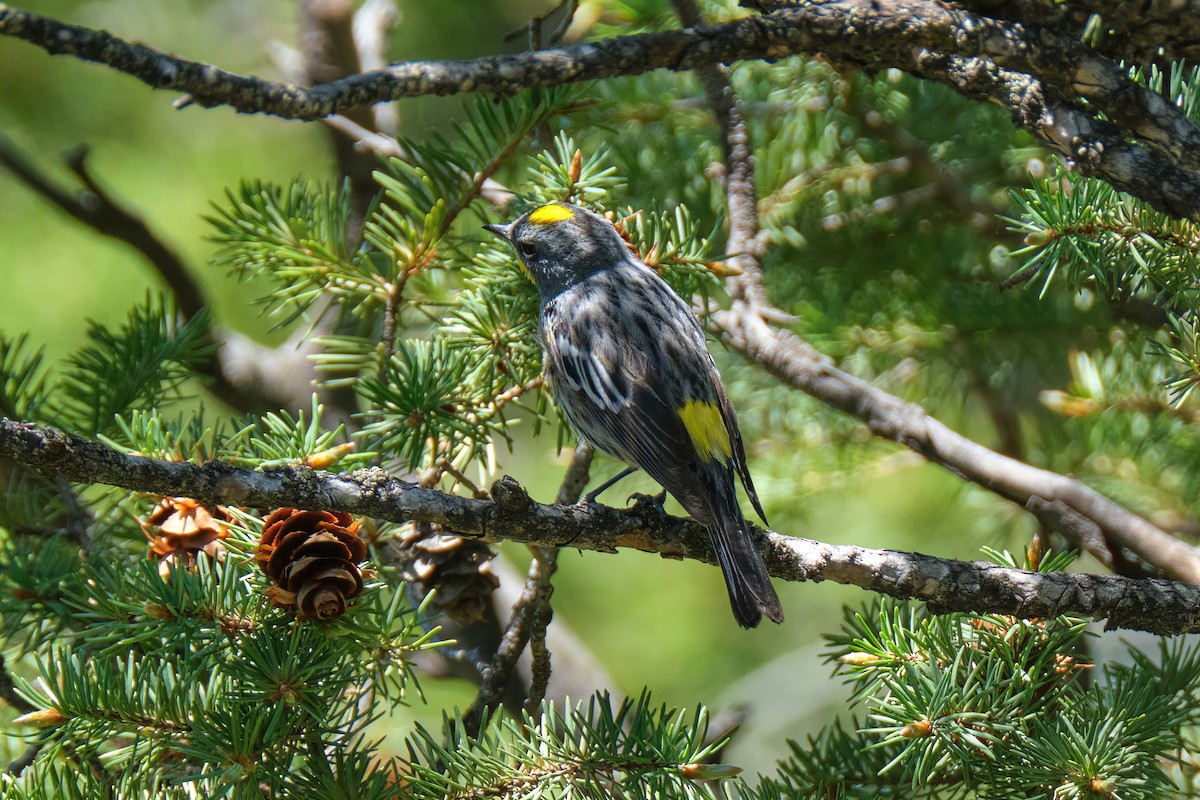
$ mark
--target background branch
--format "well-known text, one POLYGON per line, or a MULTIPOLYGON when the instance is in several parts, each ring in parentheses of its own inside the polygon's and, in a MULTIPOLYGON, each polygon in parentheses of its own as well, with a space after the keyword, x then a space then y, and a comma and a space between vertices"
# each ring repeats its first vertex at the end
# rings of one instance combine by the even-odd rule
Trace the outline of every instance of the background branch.
MULTIPOLYGON (((0 454, 45 475, 86 483, 102 483, 141 492, 192 497, 202 502, 264 507, 286 506, 339 510, 390 521, 431 521, 485 541, 510 540, 543 547, 569 547, 610 553, 624 547, 716 564, 707 532, 693 521, 667 516, 657 503, 642 501, 624 510, 593 504, 565 506, 536 504, 514 480, 505 477, 492 486, 492 500, 464 498, 397 480, 378 468, 342 474, 315 472, 302 466, 255 472, 215 461, 200 465, 125 455, 104 444, 43 426, 0 418, 0 454)), ((1160 634, 1200 632, 1200 587, 1172 581, 1058 573, 1043 574, 903 552, 827 544, 753 529, 770 575, 789 581, 833 581, 900 598, 924 600, 936 612, 1002 613, 1027 618, 1071 614, 1106 619, 1108 628, 1129 628, 1160 634)))
POLYGON ((203 291, 193 278, 177 252, 149 229, 141 217, 118 201, 102 187, 92 174, 87 164, 88 149, 84 147, 76 148, 64 156, 64 161, 84 186, 80 190, 74 190, 58 185, 31 162, 8 137, 0 133, 0 163, 31 190, 77 221, 103 235, 126 243, 145 257, 171 291, 181 312, 189 318, 200 312, 204 305, 203 291))

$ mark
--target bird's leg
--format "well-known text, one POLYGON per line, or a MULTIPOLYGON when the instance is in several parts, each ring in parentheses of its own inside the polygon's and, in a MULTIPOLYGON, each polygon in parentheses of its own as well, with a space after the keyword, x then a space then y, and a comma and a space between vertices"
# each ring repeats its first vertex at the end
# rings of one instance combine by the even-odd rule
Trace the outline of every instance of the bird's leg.
POLYGON ((593 503, 598 496, 613 485, 621 480, 637 471, 636 467, 627 467, 615 476, 601 484, 599 487, 585 494, 581 502, 585 505, 593 503))

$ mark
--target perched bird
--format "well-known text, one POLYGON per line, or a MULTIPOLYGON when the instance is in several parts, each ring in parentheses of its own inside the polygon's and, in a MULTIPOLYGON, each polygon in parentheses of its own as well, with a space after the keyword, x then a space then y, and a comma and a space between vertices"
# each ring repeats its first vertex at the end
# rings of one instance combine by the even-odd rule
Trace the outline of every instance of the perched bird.
POLYGON ((540 330, 550 390, 578 434, 597 448, 647 473, 678 500, 687 512, 709 531, 738 624, 747 628, 756 626, 764 614, 775 623, 784 620, 780 603, 752 541, 736 497, 735 472, 759 515, 765 518, 750 477, 735 413, 706 344, 704 333, 689 305, 653 270, 635 257, 613 225, 601 215, 573 205, 554 203, 534 209, 508 225, 487 225, 486 229, 510 241, 540 296, 540 330))

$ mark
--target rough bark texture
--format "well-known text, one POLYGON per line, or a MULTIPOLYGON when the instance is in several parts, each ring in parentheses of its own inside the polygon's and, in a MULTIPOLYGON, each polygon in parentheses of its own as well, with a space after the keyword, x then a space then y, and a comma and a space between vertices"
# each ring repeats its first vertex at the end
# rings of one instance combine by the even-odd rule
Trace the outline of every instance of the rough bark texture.
MULTIPOLYGON (((513 479, 505 477, 492 486, 491 499, 469 499, 415 486, 376 468, 335 475, 297 466, 258 472, 215 462, 199 465, 125 455, 108 446, 44 426, 0 419, 0 455, 44 474, 83 483, 100 483, 146 492, 188 496, 203 502, 270 508, 286 506, 344 511, 392 521, 428 520, 487 541, 511 540, 544 547, 567 547, 613 553, 620 547, 716 564, 706 531, 694 522, 666 515, 656 503, 643 500, 624 510, 593 504, 563 506, 538 504, 513 479)), ((790 581, 836 581, 896 597, 923 600, 936 612, 966 611, 1036 617, 1070 614, 1106 619, 1107 627, 1137 629, 1159 634, 1200 632, 1200 587, 1164 580, 1069 574, 1042 574, 902 552, 827 544, 754 529, 770 575, 790 581)))
MULTIPOLYGON (((256 79, 165 54, 102 32, 75 26, 0 4, 0 34, 21 38, 54 53, 96 61, 132 75, 151 86, 186 92, 185 104, 227 105, 244 112, 314 120, 358 106, 421 95, 484 92, 505 96, 530 88, 644 73, 655 69, 684 70, 748 59, 776 60, 795 55, 820 55, 834 62, 874 70, 895 67, 1007 108, 1015 122, 1076 165, 1081 172, 1101 178, 1170 214, 1200 220, 1200 130, 1169 102, 1129 79, 1121 66, 1080 42, 1070 16, 1026 9, 1030 23, 1012 19, 1013 12, 976 2, 1003 17, 988 17, 940 0, 830 0, 798 4, 784 0, 748 0, 747 4, 769 13, 715 25, 697 24, 681 30, 616 37, 587 44, 465 61, 408 62, 306 88, 256 79), (1058 21, 1063 29, 1044 27, 1058 21)), ((1163 2, 1127 3, 1129 15, 1110 15, 1132 35, 1142 15, 1166 21, 1177 4, 1163 2)), ((1180 49, 1191 49, 1186 36, 1195 21, 1181 24, 1180 49)))

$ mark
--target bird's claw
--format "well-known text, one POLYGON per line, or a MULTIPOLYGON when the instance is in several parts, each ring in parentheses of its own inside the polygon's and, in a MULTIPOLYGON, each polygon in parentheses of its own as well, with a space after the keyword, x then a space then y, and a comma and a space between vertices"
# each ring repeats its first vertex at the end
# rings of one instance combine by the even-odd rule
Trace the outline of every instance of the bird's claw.
POLYGON ((659 516, 665 515, 665 502, 667 494, 666 490, 657 494, 653 495, 641 493, 633 493, 627 498, 627 502, 632 508, 636 509, 642 506, 648 506, 654 510, 659 516))

